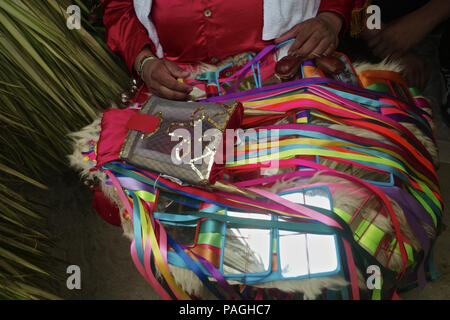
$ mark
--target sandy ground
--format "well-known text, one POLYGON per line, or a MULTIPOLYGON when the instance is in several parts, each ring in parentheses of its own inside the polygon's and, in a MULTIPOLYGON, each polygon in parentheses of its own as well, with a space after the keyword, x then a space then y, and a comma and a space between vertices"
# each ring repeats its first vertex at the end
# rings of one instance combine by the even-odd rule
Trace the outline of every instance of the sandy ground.
MULTIPOLYGON (((49 219, 50 230, 56 241, 56 247, 53 253, 55 257, 64 261, 63 263, 55 263, 58 269, 58 273, 61 279, 54 284, 57 292, 62 298, 71 299, 159 299, 159 297, 140 275, 134 266, 129 253, 130 242, 122 236, 121 229, 110 225, 103 221, 91 208, 91 192, 79 182, 78 176, 74 172, 68 171, 64 174, 54 178, 50 185, 54 188, 45 196, 45 202, 52 209, 49 219), (69 290, 66 286, 66 268, 71 264, 78 265, 81 269, 81 276, 82 282, 80 290, 69 290)), ((415 289, 400 295, 405 299, 450 299, 450 230, 444 229, 435 246, 435 264, 441 278, 427 284, 424 290, 415 289)), ((439 145, 442 164, 438 172, 440 178, 443 195, 447 209, 450 205, 450 129, 443 124, 439 116, 439 111, 435 110, 436 131, 439 145)), ((428 96, 439 97, 440 93, 439 76, 437 72, 436 60, 432 52, 432 45, 426 45, 424 55, 428 55, 430 66, 434 71, 427 92, 428 96)), ((444 214, 444 224, 449 225, 449 216, 444 214)))

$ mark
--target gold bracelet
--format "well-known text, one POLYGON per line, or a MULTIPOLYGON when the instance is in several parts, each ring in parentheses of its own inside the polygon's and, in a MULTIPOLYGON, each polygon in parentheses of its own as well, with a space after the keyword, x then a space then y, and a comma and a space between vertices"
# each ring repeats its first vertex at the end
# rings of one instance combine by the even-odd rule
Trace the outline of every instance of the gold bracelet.
POLYGON ((147 62, 151 60, 158 59, 158 58, 153 55, 147 55, 141 60, 139 64, 139 68, 138 72, 141 78, 143 79, 143 70, 144 66, 147 62))

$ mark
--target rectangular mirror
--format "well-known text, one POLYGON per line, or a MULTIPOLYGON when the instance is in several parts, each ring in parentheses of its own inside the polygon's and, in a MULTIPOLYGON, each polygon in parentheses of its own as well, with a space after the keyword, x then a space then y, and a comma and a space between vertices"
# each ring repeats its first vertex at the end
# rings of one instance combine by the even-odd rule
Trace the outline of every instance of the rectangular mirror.
POLYGON ((190 226, 184 226, 180 224, 179 225, 169 224, 162 222, 163 225, 166 232, 177 242, 186 246, 193 246, 195 241, 196 235, 196 225, 190 226))
POLYGON ((196 238, 197 220, 191 220, 187 221, 182 217, 188 217, 184 212, 196 211, 199 209, 195 207, 187 205, 182 203, 183 198, 163 191, 159 195, 157 205, 157 209, 162 211, 154 211, 154 217, 160 220, 168 234, 176 241, 186 246, 193 246, 196 238))
MULTIPOLYGON (((309 277, 318 274, 337 273, 339 270, 339 259, 335 235, 321 235, 279 230, 279 253, 280 270, 283 278, 309 277)), ((297 190, 288 194, 280 195, 284 198, 293 202, 323 208, 328 210, 332 210, 331 200, 326 189, 322 188, 316 188, 307 190, 297 190)), ((287 221, 286 219, 279 217, 279 221, 287 221)))
MULTIPOLYGON (((236 275, 241 274, 261 274, 269 271, 271 258, 271 230, 267 229, 232 228, 227 228, 225 239, 223 267, 223 273, 236 275)), ((271 220, 271 216, 266 214, 251 213, 231 211, 227 211, 227 215, 235 217, 262 220, 271 220)))

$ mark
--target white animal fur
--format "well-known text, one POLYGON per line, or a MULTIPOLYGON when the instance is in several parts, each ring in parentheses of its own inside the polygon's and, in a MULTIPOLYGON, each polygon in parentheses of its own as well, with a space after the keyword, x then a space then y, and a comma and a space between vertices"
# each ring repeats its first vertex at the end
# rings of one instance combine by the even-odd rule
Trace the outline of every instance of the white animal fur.
MULTIPOLYGON (((323 289, 339 290, 349 285, 348 282, 339 276, 334 276, 332 277, 326 277, 292 280, 285 280, 269 282, 253 285, 252 286, 260 288, 275 288, 288 293, 303 293, 305 298, 309 300, 314 300, 322 293, 323 289)), ((191 270, 170 265, 169 268, 173 275, 175 280, 187 293, 196 295, 208 299, 214 299, 214 297, 198 278, 191 270)), ((359 285, 361 289, 365 289, 365 283, 363 280, 359 285)), ((233 281, 227 281, 231 285, 240 284, 239 282, 233 281)), ((211 277, 210 280, 215 281, 211 277)))
POLYGON ((437 168, 439 167, 439 156, 438 149, 436 145, 433 141, 433 140, 428 137, 421 132, 414 124, 410 123, 405 123, 403 122, 399 124, 403 125, 406 128, 422 143, 425 148, 430 154, 433 161, 434 166, 437 168))
POLYGON ((373 63, 358 61, 352 64, 356 72, 359 73, 363 71, 374 70, 380 70, 391 71, 395 72, 400 73, 404 70, 404 66, 402 65, 400 61, 396 60, 397 61, 390 61, 387 58, 382 61, 378 63, 373 63))
POLYGON ((101 117, 100 115, 93 123, 76 132, 69 134, 69 138, 73 141, 73 148, 74 152, 68 156, 70 166, 78 170, 82 179, 94 181, 97 180, 105 196, 110 199, 113 203, 117 205, 120 211, 120 216, 123 230, 126 237, 131 240, 133 239, 133 228, 130 220, 125 220, 123 217, 124 208, 115 188, 111 186, 106 185, 106 174, 100 170, 90 171, 92 167, 90 163, 83 160, 82 152, 86 152, 86 147, 89 141, 93 140, 97 143, 99 136, 101 117))
POLYGON ((73 142, 73 154, 69 155, 68 158, 71 166, 79 171, 81 177, 86 179, 93 180, 96 178, 102 179, 102 174, 98 171, 89 171, 93 168, 89 163, 83 160, 82 152, 87 152, 86 147, 91 140, 97 142, 99 138, 99 132, 101 128, 100 124, 101 122, 101 116, 99 116, 94 122, 77 132, 72 133, 68 135, 73 142))

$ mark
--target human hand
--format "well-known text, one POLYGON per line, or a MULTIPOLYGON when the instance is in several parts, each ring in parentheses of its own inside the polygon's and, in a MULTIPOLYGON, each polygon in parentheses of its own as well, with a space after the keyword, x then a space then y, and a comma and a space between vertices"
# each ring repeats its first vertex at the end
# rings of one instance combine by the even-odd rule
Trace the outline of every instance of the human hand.
POLYGON ((408 53, 401 57, 400 62, 404 68, 402 75, 409 86, 417 88, 420 90, 424 89, 428 79, 429 75, 426 69, 424 61, 420 57, 412 53, 408 53))
POLYGON ((403 17, 386 26, 372 37, 367 42, 374 55, 380 58, 385 58, 389 57, 393 59, 397 59, 399 58, 423 40, 427 34, 431 31, 427 21, 423 21, 423 19, 418 20, 415 14, 411 14, 403 17))
POLYGON ((171 100, 178 100, 185 101, 190 99, 189 93, 192 91, 193 87, 178 81, 177 79, 189 76, 189 72, 179 67, 175 62, 167 60, 161 60, 155 58, 145 63, 141 75, 145 84, 151 93, 157 96, 171 100))
POLYGON ((339 42, 339 38, 338 38, 343 22, 339 15, 331 12, 323 12, 316 17, 298 24, 279 38, 275 39, 275 43, 277 44, 290 39, 295 38, 287 54, 301 57, 305 60, 312 59, 316 57, 331 55, 335 50, 339 42))
POLYGON ((378 34, 368 41, 368 45, 372 48, 373 53, 377 56, 383 58, 390 57, 394 59, 398 58, 407 52, 420 42, 438 25, 450 17, 450 1, 446 0, 430 0, 423 7, 395 21, 382 30, 378 34))

